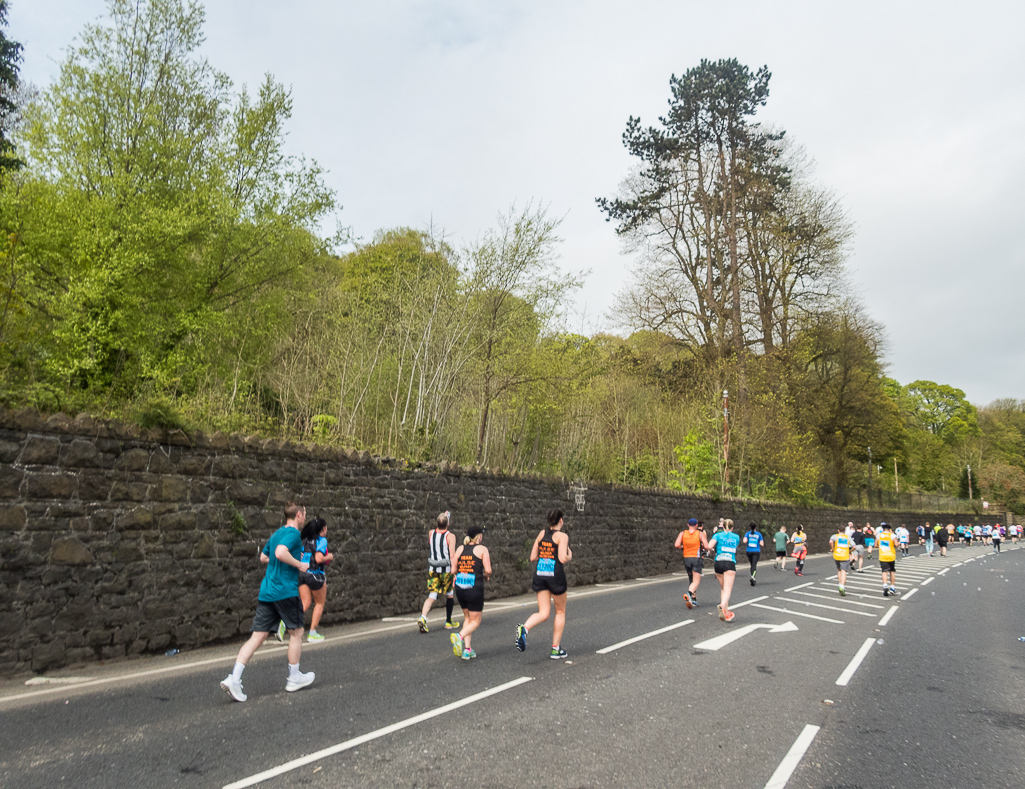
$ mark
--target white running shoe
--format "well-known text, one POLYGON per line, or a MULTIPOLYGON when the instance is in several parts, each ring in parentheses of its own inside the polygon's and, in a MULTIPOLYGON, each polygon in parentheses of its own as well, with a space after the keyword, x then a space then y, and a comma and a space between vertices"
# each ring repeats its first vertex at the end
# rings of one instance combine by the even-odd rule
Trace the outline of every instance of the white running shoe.
POLYGON ((296 679, 289 678, 286 684, 285 690, 288 692, 295 692, 313 683, 316 674, 312 672, 300 672, 296 679))
POLYGON ((240 702, 245 702, 247 697, 243 690, 241 681, 235 679, 234 675, 230 675, 220 683, 220 687, 234 700, 240 702))

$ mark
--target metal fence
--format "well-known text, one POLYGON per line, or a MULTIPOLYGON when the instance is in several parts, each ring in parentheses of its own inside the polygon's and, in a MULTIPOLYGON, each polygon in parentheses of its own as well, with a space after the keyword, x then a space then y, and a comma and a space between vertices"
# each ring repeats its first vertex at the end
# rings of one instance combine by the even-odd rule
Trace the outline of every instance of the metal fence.
POLYGON ((899 493, 876 489, 837 487, 823 484, 818 486, 816 494, 821 501, 838 506, 870 510, 916 511, 927 512, 963 512, 974 509, 968 501, 952 496, 937 494, 911 493, 899 493))

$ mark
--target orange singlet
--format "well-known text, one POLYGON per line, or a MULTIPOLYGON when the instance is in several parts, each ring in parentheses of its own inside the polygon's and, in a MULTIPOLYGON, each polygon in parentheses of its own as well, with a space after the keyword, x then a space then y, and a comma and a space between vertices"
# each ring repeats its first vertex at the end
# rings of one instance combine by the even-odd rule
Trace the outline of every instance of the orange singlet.
POLYGON ((691 532, 685 529, 682 533, 681 540, 683 557, 688 558, 696 558, 700 556, 701 540, 701 533, 698 529, 691 532))

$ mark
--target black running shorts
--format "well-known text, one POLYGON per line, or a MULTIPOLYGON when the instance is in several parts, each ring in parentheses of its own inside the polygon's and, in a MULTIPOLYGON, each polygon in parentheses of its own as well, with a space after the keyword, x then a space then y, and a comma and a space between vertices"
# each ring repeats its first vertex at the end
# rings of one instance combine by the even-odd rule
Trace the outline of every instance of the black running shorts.
POLYGON ((684 557, 684 565, 685 569, 688 573, 688 577, 691 577, 695 572, 699 577, 702 573, 703 567, 703 559, 699 557, 684 557))
POLYGON ((483 588, 479 588, 461 589, 457 587, 455 590, 455 596, 461 608, 469 612, 482 612, 484 605, 484 597, 483 588))
POLYGON ((251 632, 273 632, 277 630, 279 622, 284 622, 287 630, 292 630, 304 627, 304 613, 301 598, 297 597, 274 601, 265 601, 259 600, 251 628, 251 632))
POLYGON ((895 572, 896 561, 880 561, 881 572, 895 572))
POLYGON ((535 576, 532 582, 531 588, 535 593, 547 591, 554 595, 560 595, 565 594, 567 590, 567 584, 563 581, 560 585, 560 580, 556 578, 542 577, 535 576))
POLYGON ((714 566, 714 571, 716 575, 721 575, 727 572, 736 572, 736 563, 731 561, 715 561, 714 566))

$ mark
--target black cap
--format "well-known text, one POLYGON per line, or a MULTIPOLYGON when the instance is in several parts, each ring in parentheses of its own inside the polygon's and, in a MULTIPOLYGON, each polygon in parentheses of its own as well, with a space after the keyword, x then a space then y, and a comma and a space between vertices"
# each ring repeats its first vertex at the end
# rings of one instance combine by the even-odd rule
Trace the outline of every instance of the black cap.
POLYGON ((484 527, 476 525, 471 525, 467 530, 467 535, 471 540, 484 533, 484 527))

